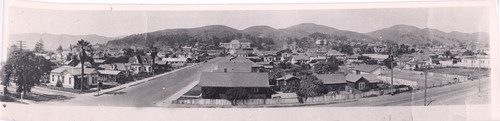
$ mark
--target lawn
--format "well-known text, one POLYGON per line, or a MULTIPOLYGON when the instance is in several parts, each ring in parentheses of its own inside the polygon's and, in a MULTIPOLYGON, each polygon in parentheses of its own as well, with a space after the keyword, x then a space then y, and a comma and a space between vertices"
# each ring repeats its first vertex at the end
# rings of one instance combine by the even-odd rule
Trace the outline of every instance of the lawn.
MULTIPOLYGON (((394 78, 409 80, 415 81, 418 83, 418 87, 420 88, 424 88, 425 84, 425 75, 421 74, 417 74, 394 70, 394 78)), ((432 85, 433 85, 437 86, 442 84, 446 84, 450 82, 454 82, 455 80, 438 76, 432 76, 428 75, 427 78, 427 83, 428 87, 432 87, 432 85)), ((382 75, 390 77, 391 75, 391 74, 390 70, 384 70, 386 71, 382 71, 381 74, 382 75)))
POLYGON ((190 90, 183 95, 187 96, 199 96, 201 93, 201 87, 197 85, 190 90))
MULTIPOLYGON (((58 101, 71 99, 73 97, 68 97, 61 95, 52 95, 48 94, 32 93, 28 93, 27 95, 23 97, 23 99, 30 100, 38 102, 49 101, 54 101, 52 100, 58 101)), ((21 99, 21 94, 17 93, 13 93, 9 95, 17 100, 21 99)))
POLYGON ((469 75, 471 79, 477 79, 479 77, 484 77, 489 76, 490 72, 490 70, 484 70, 472 69, 454 68, 438 68, 434 69, 429 69, 426 71, 435 73, 450 74, 461 75, 465 76, 469 75))

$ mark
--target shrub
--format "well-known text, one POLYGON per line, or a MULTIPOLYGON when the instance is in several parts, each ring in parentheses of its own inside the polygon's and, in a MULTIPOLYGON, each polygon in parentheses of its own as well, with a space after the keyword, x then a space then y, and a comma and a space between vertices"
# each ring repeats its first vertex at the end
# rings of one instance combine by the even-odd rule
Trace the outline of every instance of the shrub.
POLYGON ((62 83, 59 79, 56 83, 56 87, 62 87, 62 83))

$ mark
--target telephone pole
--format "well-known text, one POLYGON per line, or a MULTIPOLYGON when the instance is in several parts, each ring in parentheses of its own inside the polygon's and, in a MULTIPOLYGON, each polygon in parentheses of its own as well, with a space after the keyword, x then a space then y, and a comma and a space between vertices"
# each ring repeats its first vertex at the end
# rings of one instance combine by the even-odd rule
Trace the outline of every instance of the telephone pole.
POLYGON ((424 106, 427 106, 427 99, 426 101, 427 97, 426 99, 427 89, 427 71, 424 71, 425 79, 424 95, 424 106))
POLYGON ((390 53, 391 51, 390 57, 391 61, 390 65, 391 63, 391 94, 394 95, 394 91, 393 78, 393 67, 394 69, 393 64, 393 57, 394 59, 393 52, 393 47, 391 47, 390 53))

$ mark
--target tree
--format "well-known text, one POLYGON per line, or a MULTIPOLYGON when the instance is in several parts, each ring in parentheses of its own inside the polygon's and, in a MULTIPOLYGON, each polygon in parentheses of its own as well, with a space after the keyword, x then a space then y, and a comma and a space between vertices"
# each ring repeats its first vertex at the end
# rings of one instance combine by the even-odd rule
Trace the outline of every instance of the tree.
POLYGON ((61 45, 56 49, 57 54, 58 53, 62 53, 63 51, 63 49, 61 45))
POLYGON ((130 57, 134 56, 134 50, 130 48, 123 48, 122 50, 125 56, 130 57))
POLYGON ((17 92, 23 92, 25 96, 29 92, 30 92, 32 87, 36 84, 39 84, 42 77, 42 75, 50 73, 51 67, 55 64, 44 58, 40 56, 36 56, 33 52, 29 51, 21 50, 17 50, 12 52, 9 56, 7 61, 2 69, 2 85, 8 86, 11 81, 15 82, 17 86, 17 92))
POLYGON ((393 69, 391 67, 391 60, 392 62, 392 67, 398 66, 396 65, 398 64, 394 61, 390 59, 392 59, 394 58, 391 58, 391 56, 388 58, 384 59, 383 62, 385 66, 389 69, 393 69))
POLYGON ((297 90, 296 94, 301 97, 309 97, 320 96, 325 94, 328 93, 328 90, 324 87, 323 82, 313 75, 311 74, 306 74, 308 75, 304 75, 301 79, 302 79, 300 83, 299 89, 297 90))
POLYGON ((471 56, 475 55, 473 54, 475 53, 469 50, 466 50, 463 54, 464 55, 471 56))
POLYGON ((447 51, 443 54, 448 58, 450 58, 452 55, 453 54, 449 51, 447 51))
POLYGON ((352 47, 349 45, 346 44, 341 46, 341 51, 339 52, 344 53, 349 55, 353 55, 354 54, 353 51, 352 47))
POLYGON ((154 47, 155 46, 150 46, 150 55, 152 59, 152 64, 153 62, 152 66, 153 70, 152 71, 153 76, 154 76, 155 64, 156 66, 155 60, 159 51, 158 48, 154 47))
POLYGON ((327 60, 331 60, 331 61, 316 63, 313 68, 315 73, 321 74, 336 73, 334 72, 338 71, 339 67, 338 60, 337 62, 335 58, 332 59, 334 60, 329 59, 327 60))
POLYGON ((44 47, 43 40, 41 39, 35 44, 34 51, 34 52, 39 53, 43 53, 44 51, 44 47))
POLYGON ((247 99, 249 98, 247 89, 243 87, 233 87, 231 88, 225 92, 226 98, 226 99, 231 100, 232 104, 232 105, 236 105, 236 100, 239 99, 247 99))
POLYGON ((80 88, 83 93, 84 87, 83 89, 84 81, 84 63, 86 59, 87 56, 86 51, 90 49, 91 48, 92 48, 91 44, 88 42, 82 39, 81 40, 77 42, 77 46, 74 46, 78 48, 80 52, 79 53, 80 57, 81 69, 81 75, 80 88))

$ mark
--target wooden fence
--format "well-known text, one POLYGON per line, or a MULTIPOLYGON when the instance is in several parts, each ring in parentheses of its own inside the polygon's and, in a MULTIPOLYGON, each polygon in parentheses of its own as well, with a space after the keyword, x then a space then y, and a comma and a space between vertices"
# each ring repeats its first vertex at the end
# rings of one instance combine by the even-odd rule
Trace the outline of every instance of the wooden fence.
MULTIPOLYGON (((353 99, 373 96, 377 96, 382 95, 382 91, 368 91, 370 92, 366 92, 355 94, 344 94, 332 95, 328 95, 313 97, 302 98, 303 103, 324 103, 337 101, 342 100, 353 99)), ((299 98, 274 98, 270 99, 248 99, 234 100, 235 104, 240 105, 264 105, 285 104, 299 104, 301 99, 299 98)), ((173 99, 172 104, 178 104, 199 105, 217 105, 221 106, 232 105, 231 101, 226 99, 180 99, 178 100, 174 100, 173 99)))

